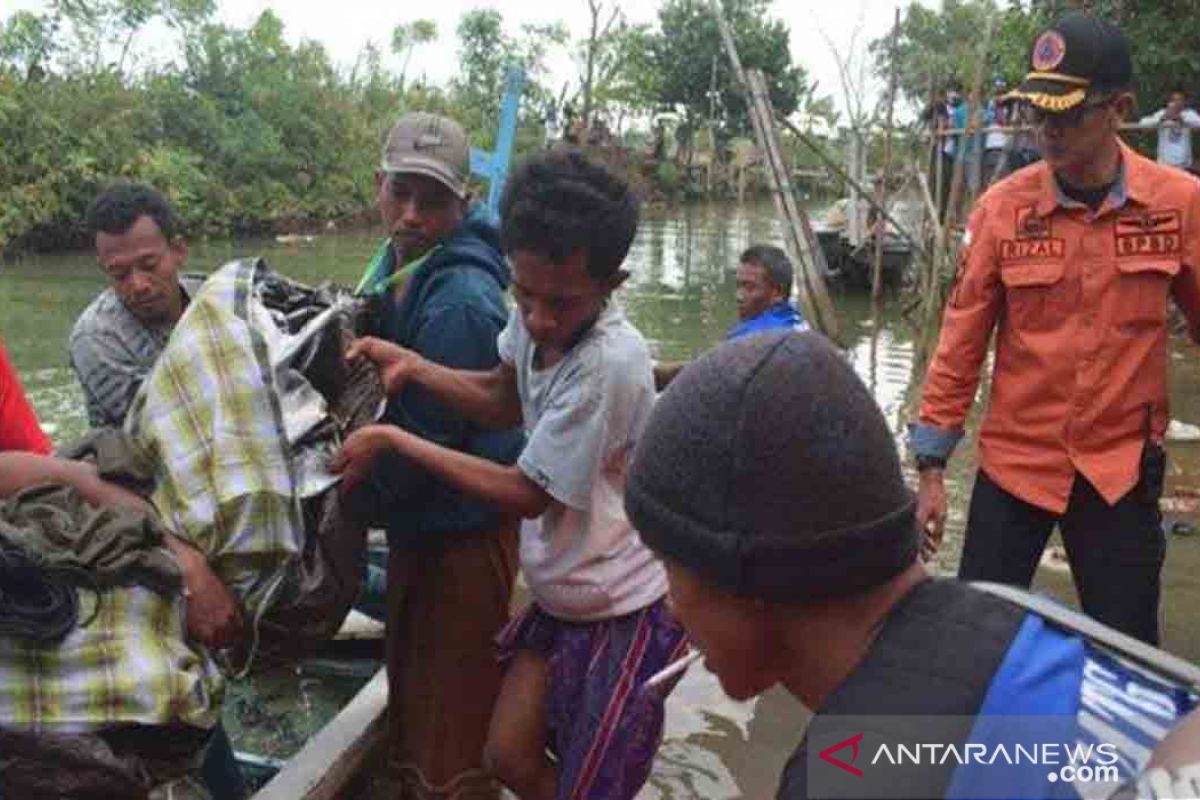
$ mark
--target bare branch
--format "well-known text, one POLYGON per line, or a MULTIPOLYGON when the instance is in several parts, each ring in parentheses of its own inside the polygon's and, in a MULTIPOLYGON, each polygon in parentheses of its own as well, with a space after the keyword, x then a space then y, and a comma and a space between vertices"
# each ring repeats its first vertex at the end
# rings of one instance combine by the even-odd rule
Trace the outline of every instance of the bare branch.
POLYGON ((613 25, 617 20, 621 13, 621 9, 619 5, 614 5, 610 16, 599 35, 602 38, 608 35, 613 25))

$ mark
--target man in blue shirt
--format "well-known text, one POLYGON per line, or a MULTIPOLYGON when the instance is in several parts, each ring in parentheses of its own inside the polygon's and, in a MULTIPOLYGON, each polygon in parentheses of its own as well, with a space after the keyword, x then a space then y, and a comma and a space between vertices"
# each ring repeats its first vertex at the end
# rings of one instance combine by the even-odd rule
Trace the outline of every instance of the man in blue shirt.
MULTIPOLYGON (((782 329, 800 331, 810 330, 801 312, 789 300, 792 288, 794 271, 789 259, 782 249, 768 245, 755 245, 742 252, 736 274, 736 301, 739 320, 726 334, 726 341, 763 332, 782 329)), ((658 391, 662 392, 689 362, 658 362, 654 366, 655 385, 658 391)))
POLYGON ((765 245, 754 245, 741 255, 736 277, 736 299, 739 321, 727 334, 727 341, 770 330, 808 330, 808 325, 800 312, 789 300, 793 281, 793 268, 784 251, 777 247, 765 245))

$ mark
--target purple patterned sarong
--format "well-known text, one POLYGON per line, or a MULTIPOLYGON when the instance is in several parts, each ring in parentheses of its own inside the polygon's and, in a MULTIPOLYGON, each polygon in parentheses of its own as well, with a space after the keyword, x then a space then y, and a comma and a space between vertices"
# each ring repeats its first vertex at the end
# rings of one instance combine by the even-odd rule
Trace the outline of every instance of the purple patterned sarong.
POLYGON ((660 600, 641 610, 624 616, 588 623, 569 622, 552 617, 533 603, 497 636, 501 664, 507 664, 519 649, 530 649, 548 661, 547 740, 558 762, 559 779, 558 800, 632 800, 647 779, 662 735, 665 698, 679 678, 653 691, 642 688, 647 679, 688 651, 683 629, 660 600))

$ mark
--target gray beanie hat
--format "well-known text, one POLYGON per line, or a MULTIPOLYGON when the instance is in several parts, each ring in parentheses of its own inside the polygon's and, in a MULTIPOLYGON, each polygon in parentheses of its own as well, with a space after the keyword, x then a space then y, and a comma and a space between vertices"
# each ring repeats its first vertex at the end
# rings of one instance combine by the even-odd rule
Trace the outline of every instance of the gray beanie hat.
POLYGON ((660 398, 637 449, 626 486, 626 512, 646 544, 656 552, 736 595, 780 601, 799 601, 855 593, 883 583, 914 563, 918 547, 914 497, 903 482, 895 443, 875 401, 839 352, 819 335, 811 333, 762 334, 727 343, 689 365, 660 398))

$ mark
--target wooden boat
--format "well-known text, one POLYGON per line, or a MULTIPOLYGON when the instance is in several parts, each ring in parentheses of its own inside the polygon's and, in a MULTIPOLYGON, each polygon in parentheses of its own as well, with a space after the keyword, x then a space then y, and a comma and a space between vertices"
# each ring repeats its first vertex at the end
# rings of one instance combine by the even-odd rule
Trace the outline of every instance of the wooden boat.
MULTIPOLYGON (((829 278, 855 290, 869 290, 871 286, 874 252, 873 240, 868 240, 856 248, 841 230, 817 230, 817 238, 830 269, 829 278)), ((883 283, 888 286, 897 286, 902 283, 912 261, 913 255, 911 247, 901 239, 889 236, 885 239, 882 263, 883 283)))
POLYGON ((364 688, 263 787, 253 795, 253 800, 331 800, 361 796, 369 779, 372 765, 381 762, 385 737, 387 694, 386 669, 380 669, 364 688))

